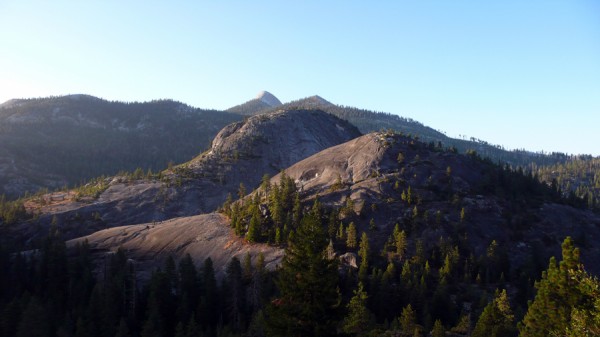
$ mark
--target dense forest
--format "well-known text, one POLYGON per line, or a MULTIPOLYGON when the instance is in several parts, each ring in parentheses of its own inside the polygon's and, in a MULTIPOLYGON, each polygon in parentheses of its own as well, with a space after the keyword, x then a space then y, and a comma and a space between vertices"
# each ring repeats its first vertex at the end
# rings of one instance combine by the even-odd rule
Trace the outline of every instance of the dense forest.
MULTIPOLYGON (((577 247, 590 245, 580 233, 564 239, 561 260, 543 255, 552 240, 545 237, 529 246, 522 265, 512 265, 508 249, 498 237, 478 242, 484 249, 472 246, 467 229, 471 224, 489 230, 494 225, 480 219, 501 221, 505 242, 521 241, 537 218, 533 210, 552 203, 597 211, 598 162, 592 158, 565 158, 564 165, 519 167, 497 164, 472 150, 459 158, 456 147, 445 148, 440 141, 419 142, 420 137, 410 137, 389 132, 376 135, 393 159, 369 175, 380 192, 381 200, 362 200, 359 208, 350 197, 337 205, 329 194, 350 192, 352 183, 339 177, 322 195, 310 195, 283 171, 276 182, 265 175, 259 188, 252 193, 241 183, 236 199, 231 195, 219 210, 229 218, 232 232, 249 244, 264 243, 285 249, 285 258, 276 270, 267 270, 263 255, 234 256, 220 274, 209 257, 195 261, 188 255, 176 261, 171 257, 157 270, 140 270, 123 248, 98 258, 86 243, 67 248, 56 217, 45 241, 27 243, 34 251, 10 243, 0 248, 0 337, 17 336, 169 337, 196 336, 595 336, 600 334, 600 282, 583 268, 577 247), (474 219, 477 201, 502 208, 495 217, 474 219), (379 230, 380 221, 392 212, 397 222, 390 231, 379 230), (449 160, 458 165, 439 165, 449 160), (459 177, 478 177, 468 181, 459 177)), ((11 201, 3 196, 0 200, 0 228, 27 216, 22 200, 11 201)), ((108 178, 100 177, 74 190, 77 198, 96 198, 107 186, 108 178)), ((161 175, 138 168, 124 179, 159 179, 161 175)), ((352 116, 369 119, 369 112, 356 110, 352 116)))
MULTIPOLYGON (((23 251, 17 247, 2 247, 0 253, 0 316, 0 336, 108 336, 381 336, 546 336, 550 335, 593 336, 600 332, 600 282, 586 272, 579 259, 579 251, 570 237, 564 240, 561 259, 543 260, 535 245, 521 268, 512 268, 505 248, 493 239, 481 255, 468 246, 460 224, 469 220, 464 208, 458 213, 455 235, 442 236, 434 243, 424 241, 417 233, 443 220, 436 212, 429 214, 419 202, 418 190, 391 180, 386 181, 402 203, 413 209, 412 216, 395 226, 382 248, 375 244, 374 237, 380 234, 374 221, 367 227, 358 225, 366 220, 357 215, 350 199, 338 207, 324 204, 316 196, 309 205, 293 179, 282 172, 277 183, 265 176, 257 190, 249 194, 245 186, 240 185, 236 201, 230 196, 221 209, 231 220, 232 231, 250 243, 264 242, 285 248, 285 256, 278 270, 268 271, 261 255, 232 257, 220 278, 210 258, 194 262, 189 255, 178 261, 167 259, 163 266, 145 277, 122 248, 98 260, 85 243, 67 249, 56 225, 37 250, 23 251)), ((539 183, 534 175, 494 164, 471 153, 469 159, 487 166, 488 180, 476 191, 505 197, 516 205, 554 201, 586 207, 581 201, 564 199, 555 186, 539 183)), ((399 137, 416 151, 453 151, 399 137)), ((2 201, 3 208, 19 213, 18 203, 2 201)), ((329 189, 335 191, 345 188, 345 182, 338 180, 329 189)), ((396 160, 401 167, 408 159, 405 153, 396 160)), ((438 187, 437 194, 442 198, 453 198, 438 187)), ((145 172, 138 170, 128 176, 143 177, 145 172)), ((96 193, 82 188, 81 193, 96 193)))
POLYGON ((560 188, 562 194, 571 198, 577 198, 583 200, 590 209, 596 210, 600 209, 600 158, 595 158, 588 156, 573 156, 563 163, 559 163, 552 165, 543 166, 534 164, 530 164, 527 169, 534 173, 540 180, 560 188))
POLYGON ((0 150, 0 193, 14 198, 23 195, 26 191, 33 193, 42 188, 56 189, 66 185, 73 186, 102 175, 113 175, 122 170, 132 171, 139 167, 156 171, 166 169, 169 163, 180 163, 191 159, 206 149, 219 130, 230 123, 241 120, 241 116, 221 111, 197 109, 175 101, 163 100, 141 103, 110 102, 90 96, 77 95, 39 99, 20 100, 0 107, 0 143, 4 144, 0 150))
POLYGON ((491 243, 486 255, 477 260, 459 260, 461 248, 441 242, 437 251, 425 252, 418 243, 414 249, 407 249, 405 233, 397 230, 385 252, 372 252, 365 232, 354 242, 351 234, 346 237, 347 244, 357 246, 359 269, 339 262, 332 253, 331 240, 327 234, 327 215, 317 200, 312 207, 301 212, 298 224, 289 232, 283 264, 276 272, 267 271, 261 256, 232 257, 222 279, 217 279, 211 260, 207 258, 198 268, 188 255, 179 261, 167 259, 163 267, 153 272, 149 280, 140 283, 134 261, 128 259, 125 251, 119 250, 95 262, 86 243, 67 249, 58 231, 52 230, 38 251, 10 253, 5 249, 0 250, 0 336, 108 336, 354 336, 517 336, 548 336, 554 334, 568 336, 592 336, 600 333, 600 282, 588 274, 579 261, 579 252, 570 238, 565 239, 562 248, 562 261, 552 258, 535 286, 536 292, 528 286, 516 290, 511 284, 522 284, 504 272, 501 248, 491 243))

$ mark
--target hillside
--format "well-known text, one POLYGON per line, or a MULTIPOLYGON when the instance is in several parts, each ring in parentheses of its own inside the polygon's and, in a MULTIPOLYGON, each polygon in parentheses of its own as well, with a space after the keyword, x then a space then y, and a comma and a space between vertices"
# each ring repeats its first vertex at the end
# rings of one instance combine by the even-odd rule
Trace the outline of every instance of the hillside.
POLYGON ((59 97, 19 100, 12 100, 0 105, 0 190, 0 194, 16 197, 28 191, 32 193, 42 188, 54 189, 65 186, 72 186, 102 175, 113 175, 120 171, 132 171, 139 168, 156 172, 165 169, 169 162, 180 163, 189 160, 208 147, 212 139, 222 127, 242 118, 238 115, 219 111, 196 109, 182 103, 167 100, 138 103, 111 102, 85 95, 71 95, 59 97))
MULTIPOLYGON (((379 112, 333 104, 319 96, 312 96, 284 104, 283 107, 290 109, 318 108, 350 122, 359 128, 362 133, 374 132, 384 130, 392 130, 417 137, 424 142, 440 143, 446 147, 454 147, 462 153, 466 153, 470 151, 475 151, 483 157, 489 158, 493 161, 507 163, 513 166, 526 166, 533 162, 539 165, 547 165, 564 162, 569 157, 561 153, 541 154, 523 150, 506 150, 500 146, 491 144, 483 140, 473 138, 469 140, 452 138, 447 136, 443 133, 412 119, 389 113, 379 112)), ((261 113, 271 111, 269 108, 255 113, 261 113)))
POLYGON ((588 208, 597 210, 600 209, 600 158, 596 158, 589 156, 571 156, 562 163, 558 163, 553 165, 541 166, 534 163, 527 166, 527 169, 536 174, 541 181, 560 189, 562 194, 576 202, 583 204, 587 204, 588 208))
POLYGON ((159 174, 148 176, 144 174, 129 176, 119 176, 96 181, 83 188, 68 192, 62 192, 30 199, 24 204, 30 214, 36 214, 34 219, 14 226, 9 230, 14 235, 33 244, 36 238, 44 236, 53 218, 59 223, 65 238, 72 238, 108 227, 162 221, 170 218, 194 215, 213 211, 223 203, 229 194, 236 195, 242 183, 249 192, 257 187, 265 174, 274 175, 298 161, 327 148, 342 143, 361 135, 355 127, 336 117, 318 110, 282 110, 251 117, 241 122, 230 124, 217 134, 209 150, 190 161, 167 170, 159 174))
POLYGON ((235 256, 241 260, 247 253, 256 258, 261 252, 264 256, 266 269, 273 270, 278 265, 283 255, 283 249, 265 244, 252 245, 234 236, 226 218, 221 215, 212 213, 195 216, 171 219, 157 223, 151 223, 117 227, 99 231, 87 236, 69 241, 67 246, 74 246, 78 243, 89 242, 90 247, 99 259, 119 247, 131 252, 128 256, 136 261, 137 267, 140 272, 139 277, 146 280, 150 278, 150 271, 163 264, 169 256, 179 261, 188 253, 194 261, 202 261, 210 256, 215 266, 216 275, 219 279, 224 276, 227 263, 235 256))
MULTIPOLYGON (((376 251, 382 249, 397 225, 406 232, 411 242, 421 241, 426 250, 436 249, 440 237, 462 248, 464 257, 484 255, 488 245, 494 240, 510 258, 511 269, 504 270, 507 275, 523 267, 525 257, 531 256, 532 250, 543 249, 537 252, 546 258, 557 253, 563 238, 570 235, 581 241, 584 263, 597 273, 597 264, 600 260, 600 250, 589 243, 600 237, 600 217, 590 211, 571 207, 566 200, 560 198, 558 191, 536 181, 533 177, 510 171, 478 157, 461 155, 419 142, 411 138, 390 133, 371 133, 343 144, 330 148, 297 163, 285 170, 285 175, 293 180, 303 200, 309 204, 316 196, 325 207, 336 211, 337 216, 346 227, 352 221, 358 233, 366 231, 376 251)), ((260 240, 273 240, 269 227, 279 225, 266 220, 260 240)), ((272 178, 271 184, 279 183, 281 175, 272 178)), ((330 235, 335 236, 337 228, 331 228, 330 235)))
MULTIPOLYGON (((549 256, 560 256, 562 239, 570 235, 581 250, 581 259, 587 270, 599 274, 600 249, 592 243, 600 239, 600 216, 588 210, 574 207, 554 189, 521 172, 515 172, 473 155, 464 155, 418 141, 410 137, 386 132, 368 134, 326 149, 294 164, 239 200, 225 205, 223 214, 211 214, 109 229, 72 241, 70 245, 87 240, 98 261, 109 251, 122 246, 135 264, 138 277, 148 279, 148 270, 167 263, 169 256, 179 259, 189 252, 199 266, 203 258, 210 257, 217 275, 225 280, 231 280, 236 262, 249 260, 244 270, 251 270, 253 264, 273 269, 281 260, 282 247, 299 243, 299 236, 307 235, 303 226, 312 221, 320 226, 308 246, 326 247, 325 255, 339 266, 338 284, 345 304, 361 288, 368 296, 364 303, 378 329, 396 331, 406 327, 386 323, 403 317, 408 305, 414 310, 413 325, 430 330, 435 319, 458 336, 464 336, 474 323, 470 317, 478 317, 497 289, 507 289, 507 299, 521 320, 534 291, 534 282, 546 267, 549 256)), ((249 281, 242 286, 251 293, 255 284, 249 281)), ((310 273, 308 269, 302 269, 295 274, 310 273)), ((273 291, 269 298, 277 298, 273 291)))
MULTIPOLYGON (((225 127, 215 138, 210 149, 190 162, 172 168, 157 176, 128 176, 96 181, 101 186, 97 198, 87 195, 76 198, 77 190, 61 198, 29 199, 26 208, 38 215, 29 221, 3 227, 2 238, 42 249, 25 253, 40 259, 0 258, 0 263, 10 270, 9 277, 21 277, 12 270, 34 270, 34 279, 50 279, 48 288, 31 281, 24 282, 22 289, 43 294, 60 280, 71 285, 78 274, 86 281, 90 308, 109 308, 114 297, 127 308, 141 306, 140 313, 129 312, 128 316, 144 326, 155 322, 150 310, 165 310, 166 334, 173 334, 181 312, 221 315, 238 331, 253 331, 272 326, 274 310, 286 305, 284 292, 310 285, 311 293, 333 291, 314 300, 315 305, 332 300, 348 317, 354 313, 351 305, 361 295, 361 307, 369 319, 363 329, 389 335, 407 335, 406 331, 428 332, 435 326, 456 336, 466 336, 476 320, 499 294, 496 289, 506 289, 503 301, 515 311, 506 325, 515 332, 514 319, 521 320, 535 291, 534 280, 538 280, 550 256, 559 256, 564 237, 563 256, 587 280, 592 280, 587 273, 599 274, 600 249, 592 243, 600 239, 600 216, 561 196, 560 191, 536 178, 480 158, 392 132, 379 132, 360 136, 353 126, 323 111, 293 109, 258 115, 225 127), (222 213, 198 214, 223 200, 222 213), (188 290, 203 295, 190 308, 188 290), (94 288, 93 270, 107 286, 94 288), (227 193, 239 192, 240 200, 224 200, 227 193), (98 303, 98 294, 106 294, 107 304, 98 303), (69 249, 64 248, 63 238, 77 238, 68 243, 69 249), (66 250, 72 257, 73 264, 66 264, 66 250), (270 179, 263 178, 264 173, 274 174, 288 167, 270 179), (588 271, 577 264, 580 256, 588 271), (572 251, 575 243, 581 250, 572 251)), ((202 329, 219 329, 212 319, 198 321, 202 329)), ((346 329, 348 319, 335 316, 333 324, 340 329, 346 329)), ((549 277, 556 278, 551 259, 549 277)))

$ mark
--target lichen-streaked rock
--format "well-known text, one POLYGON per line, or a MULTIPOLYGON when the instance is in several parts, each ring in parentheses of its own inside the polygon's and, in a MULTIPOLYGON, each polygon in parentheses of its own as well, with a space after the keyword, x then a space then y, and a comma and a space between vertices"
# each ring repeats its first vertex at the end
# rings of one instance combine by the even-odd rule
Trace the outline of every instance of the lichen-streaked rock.
POLYGON ((236 236, 231 229, 227 218, 219 214, 213 213, 202 215, 172 219, 166 221, 110 228, 68 242, 68 247, 87 241, 96 258, 100 261, 108 252, 113 252, 120 248, 125 250, 129 258, 135 260, 138 276, 142 279, 149 279, 149 272, 162 265, 167 257, 172 256, 176 261, 189 254, 199 267, 208 256, 212 259, 217 277, 221 277, 225 271, 225 267, 232 257, 237 257, 241 260, 249 253, 254 263, 261 252, 265 259, 265 265, 267 269, 272 270, 278 265, 283 255, 283 249, 263 244, 250 244, 236 236))

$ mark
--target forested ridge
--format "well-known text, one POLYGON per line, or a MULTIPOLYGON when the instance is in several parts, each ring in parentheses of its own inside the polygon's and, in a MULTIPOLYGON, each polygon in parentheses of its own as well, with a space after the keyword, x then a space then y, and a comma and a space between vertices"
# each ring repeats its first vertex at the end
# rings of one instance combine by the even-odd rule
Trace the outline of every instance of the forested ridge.
MULTIPOLYGON (((456 147, 445 147, 440 141, 421 142, 422 138, 388 131, 367 135, 318 153, 288 168, 272 179, 265 174, 259 187, 239 185, 237 196, 230 196, 220 210, 229 220, 231 239, 250 245, 261 243, 285 249, 285 256, 277 269, 267 270, 263 254, 233 256, 227 265, 215 266, 209 256, 193 259, 189 255, 177 260, 169 258, 156 270, 140 270, 128 252, 115 246, 112 253, 99 256, 84 240, 68 249, 60 233, 62 219, 54 216, 47 238, 22 246, 4 239, 0 252, 0 314, 0 337, 17 336, 337 336, 594 336, 600 334, 600 283, 581 265, 585 254, 598 256, 592 242, 597 233, 596 201, 589 202, 597 166, 592 158, 583 158, 549 168, 500 165, 472 150, 461 156, 456 147), (355 155, 356 148, 361 148, 360 161, 336 156, 339 166, 331 165, 332 153, 355 155), (548 251, 557 252, 562 240, 562 258, 548 258, 548 251), (324 166, 310 167, 310 160, 324 166)), ((0 230, 28 217, 30 226, 40 226, 34 214, 25 214, 24 200, 10 201, 0 197, 0 230)), ((92 205, 111 179, 101 177, 73 191, 78 198, 89 198, 92 205)), ((123 184, 148 178, 160 181, 165 176, 140 169, 123 177, 123 184)), ((179 189, 187 178, 185 170, 171 169, 167 180, 179 189)), ((103 221, 100 213, 93 213, 94 221, 103 221)))
POLYGON ((507 150, 503 146, 492 144, 486 141, 472 137, 454 138, 448 136, 442 131, 436 130, 408 117, 402 117, 400 111, 395 114, 333 104, 316 95, 287 103, 279 107, 266 109, 261 112, 284 108, 289 109, 313 109, 317 108, 337 116, 348 121, 358 127, 361 132, 366 133, 384 130, 392 130, 419 137, 422 141, 440 143, 446 147, 454 147, 462 153, 466 153, 474 150, 482 156, 496 162, 507 163, 515 167, 524 167, 532 163, 541 166, 562 163, 570 157, 566 154, 555 152, 549 153, 528 151, 524 149, 507 150))
POLYGON ((113 175, 122 170, 132 171, 138 168, 156 171, 166 169, 169 163, 180 163, 191 159, 206 149, 219 130, 228 124, 242 119, 240 115, 219 111, 193 108, 182 103, 169 100, 158 100, 150 102, 112 102, 85 95, 76 95, 38 99, 18 100, 0 107, 0 142, 4 145, 0 149, 0 194, 6 194, 12 198, 23 196, 25 192, 34 193, 43 188, 53 189, 76 185, 102 175, 113 175))
POLYGON ((541 180, 560 189, 562 194, 573 199, 579 199, 586 203, 590 209, 598 210, 600 207, 600 159, 589 156, 573 156, 564 162, 546 166, 531 164, 527 167, 530 170, 541 180))
POLYGON ((563 242, 561 263, 553 257, 535 285, 536 295, 531 288, 525 299, 514 295, 516 283, 502 273, 500 248, 491 244, 479 273, 476 278, 452 259, 460 255, 460 248, 441 244, 438 252, 425 252, 420 245, 407 250, 405 233, 397 230, 384 258, 369 247, 367 235, 363 233, 357 245, 359 270, 339 262, 332 253, 331 241, 326 233, 327 215, 317 200, 312 207, 303 209, 300 222, 290 234, 282 266, 275 272, 266 271, 262 255, 233 257, 226 268, 225 276, 218 280, 210 258, 196 264, 188 256, 178 261, 168 258, 163 267, 152 272, 149 282, 138 283, 135 262, 128 259, 125 251, 118 250, 101 261, 94 261, 86 242, 67 249, 58 232, 53 229, 38 251, 11 254, 5 249, 0 250, 0 266, 4 272, 0 276, 0 336, 335 336, 446 336, 517 336, 547 336, 553 334, 572 336, 592 336, 600 332, 600 282, 587 273, 579 261, 579 251, 569 237, 563 242), (429 254, 444 256, 442 265, 429 254), (522 302, 534 298, 528 305, 522 302))

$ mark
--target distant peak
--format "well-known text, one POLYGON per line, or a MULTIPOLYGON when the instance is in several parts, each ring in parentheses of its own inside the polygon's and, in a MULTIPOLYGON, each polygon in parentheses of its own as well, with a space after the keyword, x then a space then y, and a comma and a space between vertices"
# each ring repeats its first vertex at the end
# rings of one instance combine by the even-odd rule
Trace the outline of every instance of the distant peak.
POLYGON ((308 97, 308 99, 313 101, 325 104, 333 104, 331 103, 325 99, 317 95, 315 95, 313 96, 308 97))
POLYGON ((257 95, 256 99, 257 99, 263 102, 272 107, 278 106, 282 104, 279 99, 272 94, 267 91, 262 91, 257 95))
POLYGON ((71 95, 66 95, 65 97, 72 100, 77 101, 84 99, 93 100, 100 100, 97 97, 85 94, 69 94, 71 95))
POLYGON ((300 100, 300 102, 303 102, 303 104, 313 107, 320 107, 324 106, 333 105, 332 103, 317 95, 314 95, 300 100))

